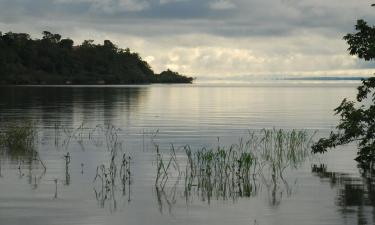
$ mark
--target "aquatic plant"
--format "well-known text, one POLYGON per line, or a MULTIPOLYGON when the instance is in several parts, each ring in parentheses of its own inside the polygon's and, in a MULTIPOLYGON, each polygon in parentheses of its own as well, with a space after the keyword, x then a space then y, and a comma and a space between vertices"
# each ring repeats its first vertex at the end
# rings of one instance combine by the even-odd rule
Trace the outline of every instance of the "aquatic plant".
MULTIPOLYGON (((125 153, 124 153, 122 158, 120 170, 120 177, 122 185, 122 189, 123 195, 126 195, 126 187, 128 187, 130 193, 131 175, 131 166, 130 168, 132 158, 125 153)), ((130 201, 130 194, 129 197, 128 201, 130 201)))
POLYGON ((214 149, 201 148, 192 153, 190 146, 185 146, 185 152, 187 156, 185 184, 185 195, 190 196, 192 192, 192 188, 196 187, 197 194, 209 202, 212 197, 225 199, 229 198, 246 197, 250 197, 256 189, 256 185, 252 179, 257 167, 257 158, 253 152, 240 142, 240 145, 233 145, 228 148, 220 146, 214 149))
POLYGON ((29 152, 33 152, 37 134, 35 129, 32 123, 28 121, 26 122, 23 121, 22 123, 14 123, 4 126, 4 130, 0 131, 0 145, 6 148, 10 152, 28 153, 29 152))
POLYGON ((11 157, 13 159, 21 161, 27 159, 30 161, 39 161, 45 170, 46 166, 40 158, 39 153, 36 147, 37 140, 37 131, 33 123, 29 121, 18 121, 20 122, 15 122, 4 125, 2 130, 0 130, 0 151, 11 157))
POLYGON ((112 211, 117 209, 116 193, 117 183, 120 182, 122 191, 122 196, 125 196, 128 192, 128 202, 132 201, 130 200, 131 171, 131 164, 132 158, 130 155, 123 151, 123 145, 118 135, 119 129, 112 125, 108 125, 104 126, 97 126, 94 130, 90 132, 90 139, 96 136, 94 135, 103 134, 104 136, 104 144, 108 153, 109 151, 109 164, 103 164, 97 167, 96 175, 94 179, 94 183, 99 183, 99 189, 94 187, 94 191, 97 199, 99 203, 100 207, 104 208, 106 202, 110 202, 110 210, 112 211), (121 159, 119 153, 123 153, 121 159))
POLYGON ((114 182, 113 177, 110 176, 111 171, 105 168, 107 167, 103 164, 102 165, 97 167, 96 175, 94 179, 94 183, 95 182, 99 179, 100 187, 98 192, 95 187, 94 189, 95 195, 98 202, 101 208, 104 208, 105 204, 105 203, 109 198, 113 204, 113 208, 116 209, 116 198, 113 196, 115 195, 114 190, 115 192, 114 186, 115 186, 114 182))
POLYGON ((131 161, 131 157, 124 153, 122 159, 120 166, 120 171, 121 172, 117 173, 117 169, 118 167, 115 158, 111 158, 110 166, 109 164, 108 168, 105 164, 103 164, 97 167, 96 174, 93 182, 99 185, 94 188, 95 195, 98 202, 101 208, 104 208, 106 202, 110 202, 110 210, 117 210, 116 191, 116 186, 118 180, 121 184, 122 190, 122 196, 125 196, 128 192, 128 201, 130 201, 131 170, 130 169, 131 161))
POLYGON ((69 165, 71 161, 71 157, 69 152, 68 151, 66 155, 64 155, 65 165, 65 185, 69 186, 70 184, 70 176, 69 165))
MULTIPOLYGON (((230 199, 234 200, 240 197, 250 197, 257 194, 260 185, 263 184, 269 189, 273 198, 277 198, 275 192, 280 182, 284 184, 288 191, 289 187, 283 175, 285 169, 288 168, 294 169, 299 167, 310 154, 310 146, 315 133, 310 134, 306 131, 299 131, 295 130, 289 131, 273 129, 269 130, 264 129, 257 132, 249 132, 247 140, 240 139, 239 143, 226 147, 220 145, 220 140, 218 140, 218 147, 209 149, 205 148, 193 150, 188 145, 183 148, 185 154, 184 161, 178 162, 173 144, 167 161, 161 153, 159 146, 155 144, 156 152, 156 177, 155 184, 159 190, 163 190, 170 176, 179 177, 181 174, 179 164, 185 165, 184 177, 184 193, 187 203, 194 193, 202 200, 210 202, 212 198, 225 200, 230 199)), ((271 202, 277 202, 275 199, 271 202)))
POLYGON ((84 142, 87 138, 85 137, 90 135, 86 134, 91 130, 93 130, 87 127, 86 128, 84 123, 82 123, 77 127, 71 127, 54 124, 54 143, 55 147, 63 147, 67 150, 72 140, 76 140, 83 151, 84 149, 85 144, 84 142))
POLYGON ((159 146, 155 144, 156 152, 156 158, 157 172, 156 176, 155 185, 161 187, 161 189, 163 189, 169 178, 169 171, 171 167, 172 166, 178 173, 179 177, 181 173, 179 163, 178 165, 175 149, 173 145, 171 145, 170 151, 170 155, 169 160, 165 160, 160 152, 160 150, 159 146))

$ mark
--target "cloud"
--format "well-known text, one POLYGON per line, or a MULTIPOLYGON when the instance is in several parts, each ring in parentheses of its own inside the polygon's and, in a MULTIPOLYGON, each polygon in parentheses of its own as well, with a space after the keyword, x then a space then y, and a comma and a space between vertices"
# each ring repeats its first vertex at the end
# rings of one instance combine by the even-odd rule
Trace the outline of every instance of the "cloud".
POLYGON ((185 2, 190 0, 160 0, 160 2, 159 0, 160 4, 166 4, 170 3, 185 2))
POLYGON ((210 8, 214 10, 225 10, 232 9, 236 8, 236 5, 234 3, 227 0, 217 0, 219 1, 211 2, 209 5, 210 8))
POLYGON ((364 18, 374 25, 375 21, 374 8, 370 7, 368 1, 334 0, 210 0, 205 1, 199 0, 0 0, 0 30, 4 32, 11 30, 15 32, 27 32, 38 38, 43 30, 60 33, 65 37, 69 37, 79 43, 85 39, 93 39, 101 42, 106 39, 110 39, 123 48, 129 47, 143 56, 157 72, 169 68, 178 70, 183 73, 200 77, 217 76, 227 77, 244 74, 260 74, 267 76, 271 74, 298 73, 312 73, 326 71, 348 71, 348 74, 358 70, 365 71, 374 67, 371 62, 364 62, 348 55, 346 43, 342 40, 342 36, 353 31, 356 19, 364 18))
POLYGON ((141 11, 146 9, 149 7, 149 3, 147 1, 143 0, 54 0, 55 3, 60 4, 70 5, 79 4, 87 4, 90 11, 91 10, 97 12, 103 12, 111 14, 111 13, 133 11, 141 11))

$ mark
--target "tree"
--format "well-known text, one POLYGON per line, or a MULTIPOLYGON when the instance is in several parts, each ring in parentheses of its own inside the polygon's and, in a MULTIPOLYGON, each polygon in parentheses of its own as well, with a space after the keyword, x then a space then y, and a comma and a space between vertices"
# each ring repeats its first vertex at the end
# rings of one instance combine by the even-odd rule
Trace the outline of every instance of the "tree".
POLYGON ((57 34, 52 34, 51 32, 47 31, 43 31, 43 40, 45 40, 49 41, 53 43, 58 43, 60 41, 61 37, 61 35, 57 34))
MULTIPOLYGON (((362 79, 362 85, 358 87, 358 92, 356 98, 356 102, 345 99, 342 102, 335 110, 336 114, 340 115, 341 119, 336 132, 332 132, 328 138, 323 138, 313 145, 312 150, 315 153, 321 153, 326 152, 328 148, 333 148, 337 146, 357 141, 358 143, 358 156, 356 159, 362 166, 374 168, 375 158, 375 76, 367 79, 362 79)), ((351 55, 356 55, 360 58, 369 61, 375 59, 375 26, 370 26, 363 20, 358 20, 355 28, 357 32, 353 34, 347 34, 344 38, 349 45, 348 51, 349 51, 351 55)))
POLYGON ((73 47, 74 41, 70 39, 62 39, 60 42, 60 46, 63 48, 71 50, 73 47))
POLYGON ((138 53, 132 52, 128 48, 124 49, 119 48, 109 40, 105 40, 103 44, 95 44, 93 40, 85 40, 81 45, 75 46, 73 40, 66 38, 64 40, 60 34, 54 34, 48 31, 44 31, 42 39, 31 39, 30 35, 23 33, 15 33, 9 32, 4 34, 0 32, 0 84, 64 84, 68 83, 73 84, 128 84, 161 82, 172 82, 176 83, 185 82, 189 82, 190 78, 177 74, 167 79, 157 79, 161 76, 156 75, 148 63, 142 59, 138 53))
POLYGON ((117 50, 117 46, 113 44, 110 40, 104 40, 104 47, 112 51, 117 50))

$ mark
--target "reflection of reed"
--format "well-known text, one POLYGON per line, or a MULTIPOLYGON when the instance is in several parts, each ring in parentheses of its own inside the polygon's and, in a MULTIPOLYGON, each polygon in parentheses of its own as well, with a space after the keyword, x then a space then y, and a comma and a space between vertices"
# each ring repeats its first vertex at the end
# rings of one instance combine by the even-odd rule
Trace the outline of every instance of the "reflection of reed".
POLYGON ((168 208, 169 215, 170 214, 172 214, 172 210, 177 201, 177 188, 181 179, 181 177, 177 177, 176 181, 174 183, 171 187, 161 187, 157 185, 155 186, 155 190, 160 213, 164 214, 164 206, 165 204, 168 208))
POLYGON ((110 209, 112 209, 116 210, 117 206, 115 195, 115 183, 114 179, 110 175, 111 171, 107 170, 104 165, 100 165, 102 166, 98 167, 96 176, 94 180, 94 183, 98 178, 99 180, 99 188, 98 192, 95 186, 94 189, 95 195, 100 207, 104 209, 106 201, 110 202, 110 209))
POLYGON ((57 189, 58 191, 57 187, 58 181, 57 179, 54 179, 55 185, 55 191, 54 198, 57 199, 58 197, 58 192, 57 189))
POLYGON ((131 158, 126 155, 126 152, 123 156, 123 160, 120 169, 120 173, 117 173, 117 165, 113 164, 107 168, 104 164, 98 167, 94 181, 98 185, 94 187, 94 191, 95 195, 100 207, 103 208, 105 207, 105 203, 108 202, 111 211, 115 211, 117 208, 116 181, 119 179, 121 183, 122 191, 122 196, 128 195, 128 202, 132 201, 131 200, 130 191, 131 181, 130 162, 131 158))
POLYGON ((69 152, 64 156, 65 164, 65 185, 69 186, 70 184, 70 176, 69 165, 71 161, 71 157, 69 152))
POLYGON ((124 154, 123 155, 120 170, 120 177, 122 185, 122 195, 125 197, 128 192, 128 202, 132 201, 131 200, 130 195, 131 189, 130 191, 131 181, 131 171, 130 167, 131 157, 126 155, 126 153, 124 154))
POLYGON ((97 167, 96 175, 94 179, 94 183, 99 183, 99 188, 94 187, 95 196, 101 208, 104 208, 106 202, 109 202, 111 211, 115 211, 117 209, 116 192, 116 188, 117 180, 119 180, 121 184, 122 188, 122 196, 126 196, 126 193, 128 193, 128 202, 130 202, 131 168, 130 169, 131 161, 131 157, 124 152, 120 160, 118 158, 119 154, 117 153, 122 152, 122 142, 118 138, 118 129, 113 126, 108 126, 104 129, 100 128, 104 134, 105 138, 105 144, 106 148, 110 155, 110 159, 109 166, 103 164, 97 167))

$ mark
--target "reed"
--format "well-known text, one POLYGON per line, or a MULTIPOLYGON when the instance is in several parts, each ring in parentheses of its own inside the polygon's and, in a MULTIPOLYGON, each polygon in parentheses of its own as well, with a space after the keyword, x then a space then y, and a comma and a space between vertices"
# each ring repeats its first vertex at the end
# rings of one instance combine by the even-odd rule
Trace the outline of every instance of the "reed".
MULTIPOLYGON (((112 125, 105 126, 96 126, 96 128, 89 133, 89 138, 95 140, 99 135, 104 135, 104 143, 102 143, 109 154, 109 164, 103 164, 97 167, 96 175, 93 182, 99 184, 99 188, 93 188, 100 206, 104 208, 105 202, 109 202, 111 211, 117 209, 116 192, 118 184, 121 184, 122 196, 128 195, 128 201, 130 201, 130 192, 131 178, 132 174, 131 169, 132 157, 128 153, 124 152, 123 147, 123 143, 120 139, 118 133, 121 130, 112 125)), ((98 142, 94 143, 97 144, 102 145, 98 142)))
POLYGON ((294 130, 289 131, 272 129, 270 130, 264 129, 257 132, 249 132, 247 139, 240 139, 238 143, 227 147, 221 146, 219 141, 218 147, 209 149, 205 148, 193 150, 188 145, 183 148, 185 156, 183 162, 178 162, 173 145, 171 151, 169 159, 163 158, 159 146, 155 144, 156 152, 156 178, 155 185, 159 187, 163 190, 171 174, 181 174, 180 169, 172 169, 171 165, 185 165, 184 178, 184 192, 186 199, 189 199, 194 193, 204 200, 210 201, 212 198, 221 199, 244 197, 250 197, 256 194, 259 187, 262 183, 269 187, 273 187, 281 181, 287 185, 283 175, 284 169, 289 168, 293 169, 301 165, 310 154, 310 148, 314 134, 310 134, 305 130, 300 131, 294 130))
POLYGON ((40 162, 40 163, 46 171, 46 166, 40 158, 39 153, 36 147, 37 142, 38 138, 37 130, 32 122, 28 121, 22 121, 18 122, 10 123, 3 127, 3 130, 0 130, 0 151, 8 155, 13 159, 21 161, 25 159, 31 161, 35 160, 40 162))
POLYGON ((32 123, 27 121, 28 122, 17 123, 13 123, 8 125, 4 127, 5 129, 1 131, 0 136, 0 145, 6 148, 10 152, 29 153, 34 151, 35 143, 37 135, 36 129, 32 123))

